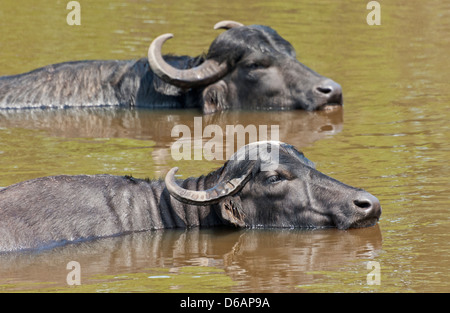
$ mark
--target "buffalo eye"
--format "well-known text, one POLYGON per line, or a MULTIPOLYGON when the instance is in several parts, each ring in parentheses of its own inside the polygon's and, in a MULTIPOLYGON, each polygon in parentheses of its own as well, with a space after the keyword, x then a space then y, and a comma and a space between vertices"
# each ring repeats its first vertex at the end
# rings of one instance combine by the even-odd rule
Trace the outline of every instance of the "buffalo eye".
POLYGON ((264 69, 270 66, 270 62, 266 60, 257 60, 259 61, 250 62, 247 64, 245 66, 247 70, 253 70, 264 69))
POLYGON ((262 68, 261 64, 257 63, 251 63, 249 64, 245 67, 249 70, 255 70, 261 68, 262 68))
POLYGON ((266 178, 265 183, 268 184, 272 184, 277 183, 283 180, 283 178, 279 175, 273 175, 266 178))

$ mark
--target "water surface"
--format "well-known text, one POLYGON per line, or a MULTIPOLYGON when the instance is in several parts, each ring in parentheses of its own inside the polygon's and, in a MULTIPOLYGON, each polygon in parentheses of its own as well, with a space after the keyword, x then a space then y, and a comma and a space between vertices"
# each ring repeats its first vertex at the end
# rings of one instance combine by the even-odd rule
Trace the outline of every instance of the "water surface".
MULTIPOLYGON (((163 47, 166 53, 197 55, 203 53, 218 33, 211 28, 218 21, 231 18, 246 24, 258 23, 272 26, 296 48, 299 60, 320 73, 339 82, 344 90, 344 109, 331 112, 229 112, 201 117, 202 125, 216 124, 225 129, 226 125, 279 125, 280 138, 302 150, 325 173, 348 184, 366 189, 380 199, 383 211, 379 224, 370 228, 341 231, 193 229, 148 232, 81 243, 39 252, 0 255, 0 291, 73 291, 106 292, 129 291, 172 292, 184 291, 211 292, 317 292, 449 292, 449 156, 449 52, 450 6, 442 1, 381 2, 382 26, 367 26, 365 4, 360 1, 301 1, 226 1, 99 1, 82 4, 82 26, 66 25, 66 1, 47 1, 43 4, 20 0, 2 2, 0 6, 0 75, 16 74, 52 63, 86 59, 133 59, 145 56, 151 40, 162 33, 172 32, 176 36, 163 47), (81 264, 81 286, 66 286, 67 263, 74 260, 81 264), (380 285, 367 284, 368 262, 380 263, 380 285)), ((179 166, 182 177, 198 176, 222 165, 222 160, 173 160, 170 147, 178 139, 171 136, 172 127, 182 124, 194 129, 194 117, 202 116, 198 110, 131 110, 120 108, 0 111, 0 185, 5 186, 24 180, 47 175, 104 173, 155 178, 162 177, 172 166, 179 166)))

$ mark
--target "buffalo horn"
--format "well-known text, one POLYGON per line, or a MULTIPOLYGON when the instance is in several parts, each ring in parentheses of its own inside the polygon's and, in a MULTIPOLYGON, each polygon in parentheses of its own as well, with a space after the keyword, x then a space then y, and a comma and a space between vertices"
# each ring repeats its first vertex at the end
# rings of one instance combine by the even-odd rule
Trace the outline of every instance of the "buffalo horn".
POLYGON ((178 170, 178 167, 174 167, 166 174, 165 181, 166 187, 171 195, 178 200, 184 203, 196 205, 208 205, 218 203, 223 198, 227 196, 232 195, 239 191, 240 189, 245 183, 249 174, 248 172, 239 177, 231 179, 225 182, 221 182, 215 186, 207 190, 202 191, 188 190, 181 187, 175 182, 175 174, 178 170))
POLYGON ((225 29, 227 30, 231 28, 237 27, 244 26, 244 25, 238 22, 227 20, 223 21, 221 21, 215 24, 214 27, 215 30, 221 29, 225 29))
POLYGON ((207 85, 218 80, 228 72, 228 68, 226 63, 219 64, 217 61, 209 59, 204 61, 203 63, 198 66, 191 69, 182 70, 173 67, 166 62, 164 60, 161 53, 161 48, 165 41, 173 37, 173 34, 163 34, 153 40, 149 48, 148 55, 149 64, 155 74, 167 83, 183 88, 190 88, 203 85, 207 85))

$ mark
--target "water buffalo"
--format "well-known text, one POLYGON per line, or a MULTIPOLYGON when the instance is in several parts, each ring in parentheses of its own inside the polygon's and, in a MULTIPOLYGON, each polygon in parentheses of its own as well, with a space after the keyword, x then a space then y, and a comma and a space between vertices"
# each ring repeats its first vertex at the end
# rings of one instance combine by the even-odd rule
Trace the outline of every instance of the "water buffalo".
POLYGON ((309 228, 335 227, 342 229, 371 226, 377 222, 381 213, 381 207, 377 198, 365 191, 348 186, 325 175, 315 169, 314 164, 292 146, 278 142, 258 142, 242 147, 220 168, 204 176, 177 181, 174 177, 177 168, 170 169, 164 180, 143 180, 127 176, 93 175, 43 177, 19 183, 0 190, 0 251, 9 251, 46 248, 67 243, 140 231, 168 228, 210 227, 220 225, 226 225, 238 227, 309 228))
POLYGON ((212 42, 208 54, 196 57, 161 55, 161 48, 164 42, 173 36, 169 34, 158 36, 150 45, 147 58, 136 60, 79 61, 51 65, 20 75, 0 77, 0 108, 32 108, 87 106, 130 106, 154 108, 200 108, 206 113, 238 108, 275 110, 292 109, 316 110, 333 105, 342 105, 342 90, 340 85, 332 80, 318 74, 297 61, 294 48, 270 27, 258 25, 247 26, 231 21, 223 21, 216 24, 214 29, 227 29, 212 42))

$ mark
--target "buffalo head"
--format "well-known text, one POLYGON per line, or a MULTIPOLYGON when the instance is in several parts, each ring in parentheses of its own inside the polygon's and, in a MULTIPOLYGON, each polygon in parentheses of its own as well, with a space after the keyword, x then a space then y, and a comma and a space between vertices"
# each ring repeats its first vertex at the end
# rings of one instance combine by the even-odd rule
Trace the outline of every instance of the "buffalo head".
POLYGON ((181 202, 196 205, 214 205, 217 213, 226 223, 241 227, 271 227, 300 228, 335 227, 342 229, 364 227, 374 225, 378 220, 381 214, 381 207, 378 199, 366 191, 346 185, 321 173, 315 169, 314 164, 292 146, 284 143, 274 142, 258 142, 242 147, 223 167, 213 174, 218 176, 216 185, 210 189, 201 191, 184 189, 175 182, 174 175, 178 168, 174 168, 166 175, 166 186, 171 195, 181 202))
POLYGON ((148 59, 153 72, 165 82, 183 89, 202 88, 203 112, 208 113, 230 108, 267 109, 275 110, 294 109, 317 110, 329 105, 342 105, 342 90, 339 84, 328 78, 321 76, 298 61, 293 46, 270 27, 259 25, 245 26, 239 23, 230 21, 223 21, 216 24, 214 29, 227 29, 215 39, 211 45, 203 63, 196 67, 189 69, 178 69, 168 64, 161 55, 161 49, 164 42, 174 35, 166 34, 157 37, 149 47, 148 59))

